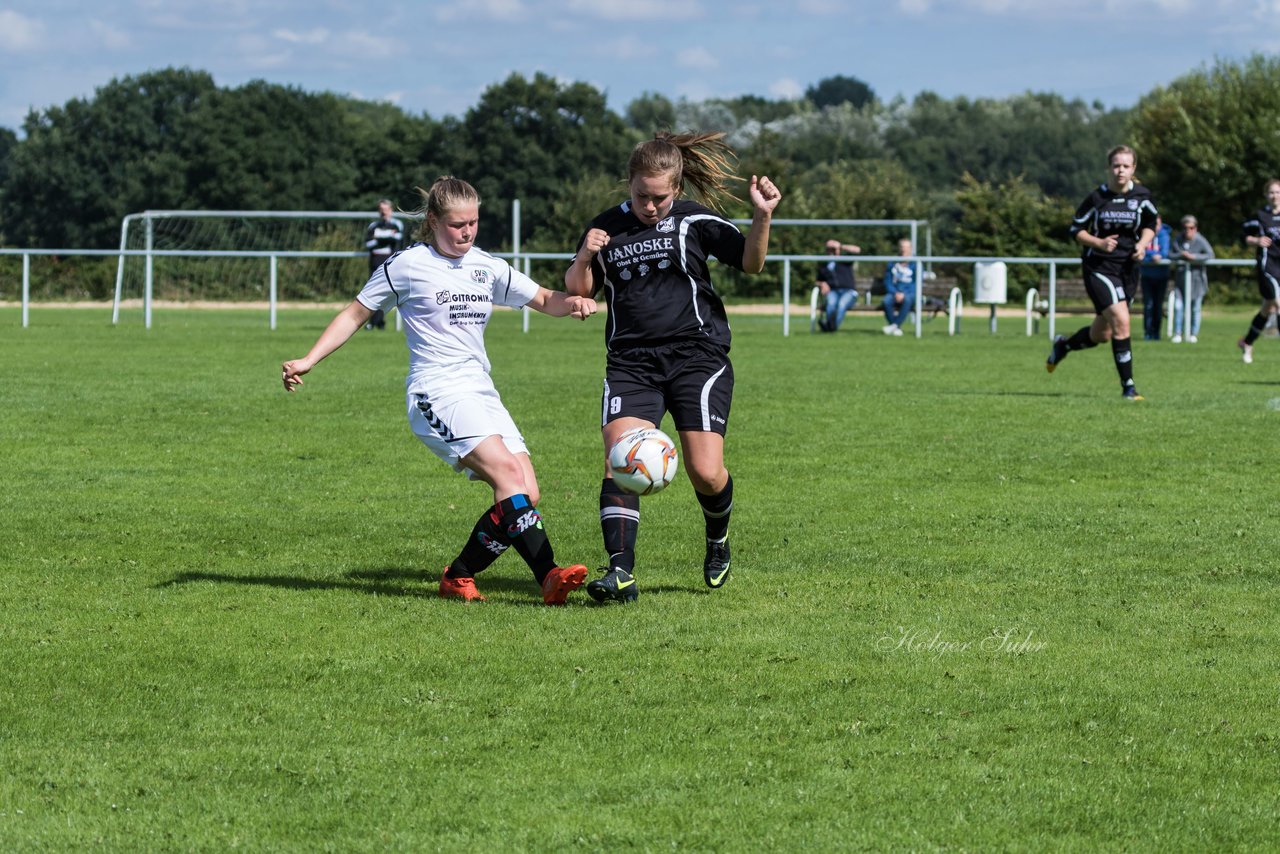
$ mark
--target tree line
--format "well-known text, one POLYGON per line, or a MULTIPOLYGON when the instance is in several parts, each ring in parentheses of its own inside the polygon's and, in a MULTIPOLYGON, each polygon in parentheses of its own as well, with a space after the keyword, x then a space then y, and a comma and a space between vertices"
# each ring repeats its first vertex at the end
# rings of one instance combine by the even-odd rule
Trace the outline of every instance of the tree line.
MULTIPOLYGON (((446 173, 471 180, 485 199, 483 245, 497 251, 509 249, 511 199, 521 199, 524 248, 545 251, 571 251, 588 217, 625 197, 624 168, 631 147, 657 129, 725 131, 738 154, 740 175, 769 174, 783 189, 785 218, 929 219, 936 252, 966 255, 1074 255, 1066 230, 1076 203, 1105 178, 1105 151, 1123 141, 1139 150, 1139 178, 1152 186, 1168 222, 1193 212, 1221 256, 1241 255, 1238 224, 1261 204, 1261 185, 1280 168, 1280 59, 1258 55, 1195 70, 1143 96, 1133 108, 1108 108, 1048 93, 1026 93, 1002 99, 943 98, 931 92, 882 102, 862 80, 843 75, 816 82, 802 98, 773 100, 753 96, 692 102, 646 92, 617 114, 592 85, 515 74, 485 90, 477 104, 459 118, 409 114, 398 107, 260 81, 220 88, 207 72, 175 67, 114 79, 89 97, 29 113, 19 135, 0 128, 0 241, 9 247, 116 247, 123 215, 148 209, 360 210, 386 196, 408 211, 419 206, 415 189, 446 173)), ((773 252, 816 255, 824 237, 808 229, 777 229, 773 252)), ((889 255, 896 233, 849 233, 866 251, 889 255)), ((728 281, 742 293, 777 288, 767 277, 728 281)), ((748 216, 745 202, 726 214, 748 216)))

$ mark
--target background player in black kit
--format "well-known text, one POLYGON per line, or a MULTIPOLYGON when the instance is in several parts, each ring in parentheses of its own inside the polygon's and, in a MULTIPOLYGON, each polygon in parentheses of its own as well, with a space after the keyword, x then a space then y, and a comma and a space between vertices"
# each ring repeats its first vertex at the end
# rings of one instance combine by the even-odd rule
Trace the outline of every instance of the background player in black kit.
POLYGON ((1069 337, 1057 336, 1045 365, 1051 373, 1071 351, 1091 348, 1110 339, 1124 400, 1141 400, 1133 381, 1129 302, 1133 299, 1140 276, 1140 263, 1154 236, 1157 213, 1149 190, 1135 181, 1136 155, 1130 147, 1122 145, 1108 151, 1109 181, 1092 192, 1077 209, 1071 228, 1076 241, 1084 247, 1082 258, 1085 288, 1097 312, 1094 321, 1069 337))
MULTIPOLYGON (((634 148, 628 163, 629 200, 600 214, 589 224, 565 278, 567 293, 587 297, 602 289, 610 307, 606 324, 607 364, 603 399, 602 430, 605 453, 627 429, 657 426, 670 411, 682 446, 683 463, 704 513, 706 541, 704 580, 713 589, 726 583, 730 566, 728 530, 734 484, 724 464, 724 443, 733 389, 733 371, 729 360, 730 332, 724 307, 709 278, 709 257, 749 273, 759 272, 765 263, 772 213, 782 196, 769 178, 752 176, 748 185, 753 219, 746 237, 730 222, 710 207, 680 198, 689 186, 712 205, 732 196, 726 189, 731 153, 721 134, 660 134, 634 148)), ((635 601, 638 594, 633 574, 640 500, 614 485, 607 468, 600 495, 601 528, 609 560, 602 577, 588 583, 588 593, 597 600, 635 601)))
POLYGON ((1257 271, 1259 291, 1262 298, 1262 306, 1253 319, 1246 336, 1238 341, 1244 364, 1252 363, 1252 345, 1263 332, 1269 316, 1280 311, 1280 248, 1274 245, 1280 241, 1280 180, 1272 179, 1263 188, 1268 203, 1244 223, 1245 243, 1257 247, 1257 271), (1272 252, 1271 248, 1277 248, 1277 252, 1272 252))
MULTIPOLYGON (((393 216, 392 202, 388 199, 381 199, 378 206, 379 217, 368 225, 366 231, 365 247, 369 254, 368 272, 370 276, 396 252, 402 248, 404 227, 401 220, 393 216)), ((385 316, 383 310, 375 310, 366 328, 385 329, 385 316)))

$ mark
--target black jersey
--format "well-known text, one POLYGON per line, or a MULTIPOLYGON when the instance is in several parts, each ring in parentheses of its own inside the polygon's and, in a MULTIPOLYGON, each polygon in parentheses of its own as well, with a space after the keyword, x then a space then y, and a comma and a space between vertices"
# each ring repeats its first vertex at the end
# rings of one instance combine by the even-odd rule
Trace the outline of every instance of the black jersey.
POLYGON ((1269 247, 1258 246, 1256 255, 1260 270, 1267 267, 1276 267, 1280 260, 1280 215, 1267 206, 1258 211, 1248 220, 1243 225, 1244 236, 1269 237, 1273 245, 1269 247))
POLYGON ((742 270, 746 239, 735 225, 707 207, 689 200, 675 200, 668 215, 653 226, 644 225, 632 212, 630 201, 599 214, 586 229, 601 228, 611 237, 592 262, 593 294, 603 289, 609 310, 605 328, 607 348, 612 351, 655 346, 686 340, 708 341, 729 350, 730 331, 725 308, 710 280, 708 260, 712 257, 734 268, 742 270))
POLYGON ((366 230, 365 248, 373 255, 380 256, 384 260, 400 249, 403 239, 403 223, 398 218, 383 219, 379 218, 370 223, 366 230))
POLYGON ((1078 207, 1070 231, 1073 236, 1082 230, 1099 238, 1117 236, 1116 248, 1110 254, 1090 247, 1084 249, 1082 257, 1086 264, 1092 266, 1111 266, 1122 265, 1130 261, 1142 231, 1147 228, 1155 232, 1157 213, 1150 189, 1134 182, 1127 191, 1122 193, 1114 192, 1105 184, 1094 190, 1078 207))

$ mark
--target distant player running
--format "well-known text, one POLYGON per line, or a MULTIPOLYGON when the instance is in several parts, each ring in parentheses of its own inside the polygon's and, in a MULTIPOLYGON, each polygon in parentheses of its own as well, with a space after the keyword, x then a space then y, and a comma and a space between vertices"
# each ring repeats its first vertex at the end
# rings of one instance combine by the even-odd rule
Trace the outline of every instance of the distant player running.
POLYGON ((441 576, 438 590, 441 597, 483 601, 473 579, 512 545, 533 570, 547 605, 559 605, 586 580, 585 565, 557 566, 536 505, 540 494, 526 445, 492 383, 483 335, 495 304, 531 308, 552 316, 585 319, 597 311, 594 300, 545 289, 502 260, 474 247, 480 200, 472 185, 455 177, 442 177, 424 195, 421 242, 393 255, 378 267, 354 301, 334 318, 304 358, 284 362, 281 373, 286 392, 304 384, 301 378, 366 324, 375 310, 396 307, 401 314, 411 357, 406 396, 410 429, 438 457, 472 479, 482 480, 493 489, 493 505, 481 515, 463 549, 441 576))
POLYGON ((1097 313, 1092 323, 1080 329, 1069 337, 1057 336, 1045 364, 1050 373, 1073 351, 1091 348, 1110 340, 1124 400, 1138 401, 1143 399, 1136 389, 1133 378, 1129 303, 1133 299, 1140 276, 1140 264, 1154 236, 1157 213, 1150 191, 1135 181, 1136 155, 1131 147, 1120 145, 1108 152, 1109 181, 1093 191, 1077 209, 1071 228, 1075 240, 1084 247, 1082 256, 1085 287, 1097 313))
MULTIPOLYGON (((629 200, 600 213, 588 226, 565 278, 567 292, 585 297, 602 290, 610 306, 606 327, 607 358, 602 410, 602 432, 605 454, 627 429, 656 427, 670 411, 682 447, 683 463, 703 511, 706 540, 703 580, 712 589, 724 585, 730 571, 729 520, 733 502, 733 482, 724 464, 724 447, 734 380, 729 356, 730 332, 725 309, 710 280, 710 259, 750 273, 760 272, 765 262, 772 214, 782 195, 767 177, 751 177, 748 187, 754 217, 747 235, 716 211, 681 197, 688 186, 712 204, 727 196, 729 149, 719 134, 659 134, 634 148, 628 163, 629 200)), ((640 511, 640 498, 622 491, 609 476, 607 465, 599 499, 601 527, 609 562, 602 577, 587 584, 587 593, 597 600, 634 601, 638 594, 633 573, 640 511)))
POLYGON ((1245 242, 1257 249, 1257 275, 1259 291, 1262 298, 1261 308, 1252 321, 1246 336, 1237 342, 1244 363, 1248 364, 1253 362, 1252 346, 1265 329, 1269 316, 1280 312, 1280 180, 1272 179, 1263 188, 1268 203, 1243 224, 1245 242))

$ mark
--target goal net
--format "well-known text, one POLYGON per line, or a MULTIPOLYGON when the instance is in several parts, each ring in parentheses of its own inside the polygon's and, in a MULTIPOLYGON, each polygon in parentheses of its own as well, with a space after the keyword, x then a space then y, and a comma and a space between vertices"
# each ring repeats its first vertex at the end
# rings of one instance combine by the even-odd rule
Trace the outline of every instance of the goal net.
MULTIPOLYGON (((254 302, 268 299, 273 267, 279 300, 349 300, 368 278, 368 256, 365 247, 366 229, 377 217, 376 212, 218 211, 150 211, 127 216, 123 222, 115 294, 117 311, 122 301, 141 299, 187 301, 254 302)), ((415 214, 395 214, 404 224, 406 246, 417 227, 415 214)))

